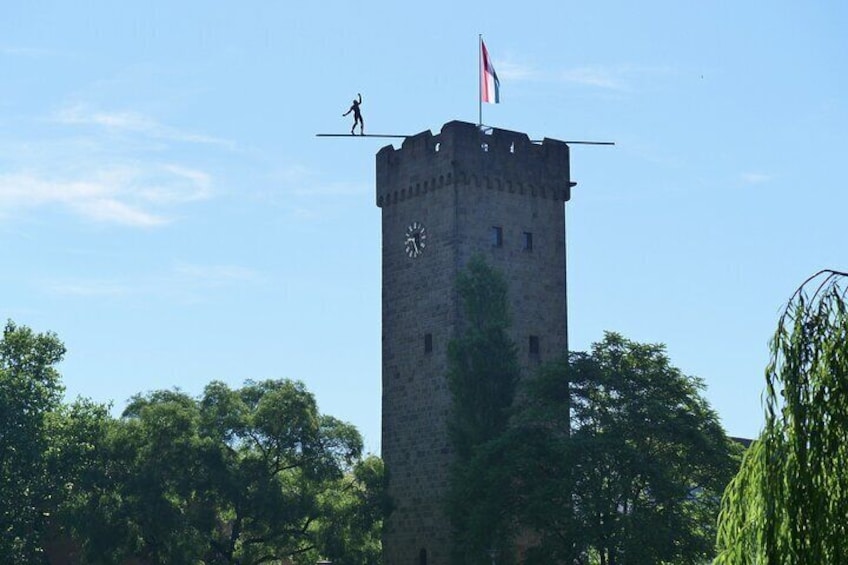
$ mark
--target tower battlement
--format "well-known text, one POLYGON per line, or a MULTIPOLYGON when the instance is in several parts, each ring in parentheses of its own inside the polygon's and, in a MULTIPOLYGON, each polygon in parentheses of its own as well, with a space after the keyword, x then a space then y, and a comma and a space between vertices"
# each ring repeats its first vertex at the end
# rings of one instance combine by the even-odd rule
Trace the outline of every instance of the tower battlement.
POLYGON ((475 124, 458 121, 445 123, 439 134, 433 134, 428 130, 407 138, 398 150, 390 144, 379 151, 376 158, 376 202, 378 207, 389 206, 403 200, 456 183, 462 185, 471 183, 491 189, 562 201, 570 200, 569 146, 564 142, 547 138, 540 142, 534 142, 524 133, 495 128, 483 131, 475 124))
POLYGON ((454 453, 448 426, 453 402, 447 378, 450 369, 448 355, 450 341, 460 336, 466 320, 454 283, 472 257, 481 256, 505 278, 512 321, 510 332, 523 375, 530 375, 544 362, 561 356, 567 350, 565 284, 565 203, 570 197, 569 147, 565 142, 549 139, 536 143, 523 133, 499 129, 481 131, 475 124, 456 121, 445 124, 437 135, 427 131, 406 138, 400 148, 384 147, 376 156, 376 204, 381 208, 382 242, 382 453, 388 476, 388 492, 396 506, 384 526, 383 549, 386 564, 448 565, 452 546, 450 522, 444 511, 454 453))

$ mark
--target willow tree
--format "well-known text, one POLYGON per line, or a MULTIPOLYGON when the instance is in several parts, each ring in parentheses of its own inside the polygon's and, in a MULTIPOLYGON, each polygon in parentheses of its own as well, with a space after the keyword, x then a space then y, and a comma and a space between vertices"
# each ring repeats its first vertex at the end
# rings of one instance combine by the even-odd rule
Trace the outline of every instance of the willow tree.
POLYGON ((848 305, 846 301, 848 274, 825 269, 809 278, 792 296, 780 318, 777 330, 771 343, 771 359, 766 369, 765 424, 763 432, 746 455, 739 473, 725 491, 719 520, 717 564, 769 564, 816 565, 827 563, 848 563, 848 395, 848 305))

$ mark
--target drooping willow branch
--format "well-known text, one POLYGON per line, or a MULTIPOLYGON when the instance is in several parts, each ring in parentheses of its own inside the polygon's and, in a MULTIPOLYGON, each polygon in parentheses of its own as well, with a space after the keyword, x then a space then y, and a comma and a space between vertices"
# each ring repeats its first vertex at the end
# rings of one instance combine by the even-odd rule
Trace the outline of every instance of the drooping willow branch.
POLYGON ((801 565, 827 563, 848 563, 848 449, 848 276, 847 272, 823 269, 807 279, 792 295, 779 319, 778 327, 771 342, 771 358, 766 369, 765 429, 743 462, 740 472, 725 492, 719 523, 717 563, 767 563, 801 565))

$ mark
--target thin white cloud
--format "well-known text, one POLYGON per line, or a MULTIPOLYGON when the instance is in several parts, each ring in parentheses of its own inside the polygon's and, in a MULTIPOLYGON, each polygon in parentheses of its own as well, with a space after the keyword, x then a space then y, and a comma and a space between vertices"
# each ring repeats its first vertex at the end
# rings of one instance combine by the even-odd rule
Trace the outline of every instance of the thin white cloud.
MULTIPOLYGON (((190 155, 194 158, 209 147, 234 149, 234 142, 164 124, 149 116, 133 110, 105 111, 90 103, 72 103, 40 120, 13 138, 0 134, 0 153, 3 166, 0 170, 0 218, 15 218, 22 212, 47 208, 64 211, 87 220, 130 227, 149 228, 171 223, 175 207, 213 198, 214 179, 208 172, 181 160, 179 155, 190 155), (191 144, 195 147, 177 147, 181 144, 191 144), (26 137, 27 131, 37 137, 26 137)), ((0 53, 11 49, 0 46, 0 53)))
POLYGON ((745 172, 740 175, 742 182, 746 184, 761 184, 772 180, 772 175, 756 172, 745 172))
POLYGON ((52 120, 65 125, 86 126, 97 126, 116 132, 134 133, 153 138, 179 142, 216 145, 230 149, 235 149, 235 144, 231 141, 193 132, 186 131, 163 124, 141 113, 130 111, 96 111, 79 104, 63 108, 54 115, 52 120))
POLYGON ((519 82, 523 81, 553 83, 562 82, 589 87, 621 92, 634 90, 636 84, 648 77, 654 77, 666 75, 673 72, 671 68, 661 67, 623 65, 597 65, 583 66, 560 70, 540 70, 524 63, 508 60, 496 61, 495 65, 501 82, 519 82))
POLYGON ((0 216, 17 214, 24 210, 48 206, 58 206, 84 218, 104 223, 147 228, 167 224, 169 220, 162 208, 171 205, 209 198, 211 194, 211 179, 207 173, 174 165, 149 165, 146 169, 141 167, 116 167, 84 173, 55 174, 50 176, 34 172, 21 172, 9 174, 0 174, 0 216))
POLYGON ((596 67, 580 67, 564 71, 559 74, 559 78, 563 81, 588 86, 614 90, 623 90, 625 89, 621 76, 621 72, 608 68, 594 66, 596 67))
POLYGON ((327 180, 322 173, 300 165, 293 165, 276 171, 268 177, 268 188, 255 192, 254 196, 271 206, 282 209, 287 217, 298 223, 310 223, 322 221, 327 217, 328 211, 327 203, 328 199, 337 201, 341 205, 349 198, 369 198, 373 193, 373 187, 367 183, 332 180, 327 180))
POLYGON ((125 296, 137 293, 135 289, 129 284, 116 281, 108 281, 92 279, 83 280, 81 279, 52 282, 46 285, 47 290, 51 293, 66 296, 89 297, 101 298, 125 296))
POLYGON ((304 182, 313 177, 315 173, 305 166, 299 165, 291 165, 284 169, 276 171, 273 176, 275 180, 286 184, 299 183, 304 182))
POLYGON ((83 215, 97 221, 140 227, 154 227, 169 222, 165 217, 146 212, 140 209, 110 198, 90 199, 72 203, 72 206, 83 215))
POLYGON ((174 267, 174 275, 186 282, 208 286, 213 286, 217 287, 244 282, 251 282, 261 279, 256 271, 244 267, 232 265, 204 265, 181 263, 174 267))
POLYGON ((263 277, 255 270, 235 265, 205 265, 190 263, 178 263, 166 272, 145 277, 128 277, 108 279, 94 278, 76 278, 46 282, 43 286, 46 290, 53 294, 86 298, 118 298, 127 297, 176 295, 192 302, 202 299, 204 293, 217 289, 262 283, 263 277))
POLYGON ((309 208, 301 206, 290 207, 289 212, 290 216, 299 221, 306 222, 311 222, 320 220, 323 216, 317 209, 309 208))
POLYGON ((539 73, 531 67, 509 61, 501 61, 496 68, 498 74, 498 78, 502 81, 521 81, 539 79, 539 73))
POLYGON ((0 46, 0 55, 19 57, 30 57, 28 58, 43 57, 61 55, 62 53, 52 50, 40 48, 9 46, 0 46))
POLYGON ((365 184, 340 181, 330 182, 301 184, 289 188, 289 193, 293 195, 300 196, 314 197, 319 196, 354 196, 366 194, 371 192, 372 188, 365 184))
POLYGON ((168 163, 160 168, 162 179, 155 182, 151 180, 139 193, 149 202, 160 204, 178 204, 206 200, 212 196, 212 179, 210 175, 202 171, 168 163))
POLYGON ((281 211, 281 215, 298 224, 309 224, 325 221, 329 216, 339 214, 339 209, 346 206, 355 199, 373 198, 373 186, 365 182, 354 182, 342 180, 328 179, 326 173, 300 164, 291 164, 279 168, 265 178, 262 184, 265 188, 254 192, 253 197, 281 211))
POLYGON ((271 176, 272 181, 280 188, 281 192, 288 196, 307 197, 312 198, 322 196, 357 196, 370 193, 373 189, 370 185, 345 181, 328 181, 323 179, 321 172, 313 170, 301 165, 294 165, 278 170, 271 176))

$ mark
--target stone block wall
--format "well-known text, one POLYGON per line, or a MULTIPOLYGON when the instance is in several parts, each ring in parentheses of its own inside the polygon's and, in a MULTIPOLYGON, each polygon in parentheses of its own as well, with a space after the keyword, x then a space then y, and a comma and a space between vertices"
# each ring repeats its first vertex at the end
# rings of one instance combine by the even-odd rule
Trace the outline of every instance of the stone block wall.
POLYGON ((502 272, 508 282, 513 324, 512 332, 525 373, 566 351, 566 335, 564 202, 570 198, 569 154, 567 144, 550 139, 534 144, 525 134, 498 129, 482 132, 473 123, 449 122, 437 136, 428 131, 406 139, 399 150, 387 145, 377 155, 377 204, 382 210, 382 325, 382 454, 389 476, 389 488, 396 508, 386 527, 384 550, 386 564, 445 565, 449 560, 450 529, 443 510, 451 454, 446 425, 451 403, 447 384, 447 344, 463 324, 453 282, 472 255, 479 254, 502 272), (423 225, 428 236, 422 254, 411 258, 405 250, 406 231, 414 221, 423 225), (495 246, 494 228, 501 229, 501 246, 495 246), (538 346, 538 352, 530 352, 531 335, 538 346))

